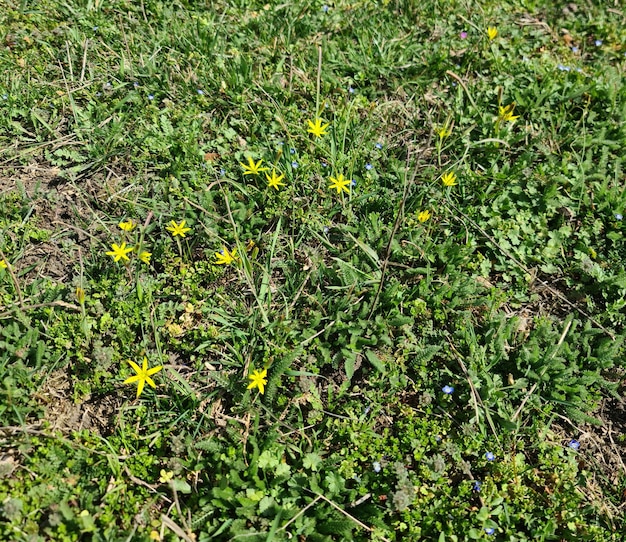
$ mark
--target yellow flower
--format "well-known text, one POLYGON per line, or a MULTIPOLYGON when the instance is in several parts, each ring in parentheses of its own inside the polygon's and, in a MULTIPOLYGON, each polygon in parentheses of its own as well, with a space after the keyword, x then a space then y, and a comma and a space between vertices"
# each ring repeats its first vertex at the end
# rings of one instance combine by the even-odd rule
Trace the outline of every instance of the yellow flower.
POLYGON ((139 253, 138 257, 143 263, 148 264, 150 263, 150 260, 152 253, 145 251, 143 251, 139 253))
POLYGON ((519 116, 513 115, 513 111, 515 107, 515 103, 512 103, 504 107, 499 106, 498 111, 499 109, 498 115, 497 122, 514 122, 519 116))
POLYGON ((488 27, 487 30, 487 34, 490 40, 492 40, 496 38, 498 34, 498 31, 496 27, 488 27))
POLYGON ((251 374, 247 377, 251 380, 251 382, 246 389, 252 389, 257 387, 262 395, 263 395, 265 386, 267 383, 267 369, 263 369, 262 371, 256 370, 251 374))
POLYGON ((336 178, 330 177, 331 184, 329 187, 331 190, 336 189, 338 194, 342 192, 350 193, 348 187, 352 182, 348 179, 344 178, 343 174, 339 174, 336 178))
POLYGON ((169 232, 170 231, 173 237, 180 235, 181 237, 185 237, 185 233, 191 230, 191 228, 185 227, 186 220, 184 220, 179 224, 172 220, 166 228, 169 232))
POLYGON ((129 359, 128 362, 137 374, 125 380, 123 384, 128 384, 138 382, 137 395, 138 399, 144 388, 146 381, 152 388, 156 389, 156 385, 152 379, 151 376, 162 370, 163 366, 159 366, 148 369, 147 365, 148 361, 144 355, 142 366, 141 367, 129 359))
POLYGON ((173 478, 173 472, 171 471, 166 471, 165 469, 161 469, 160 472, 159 482, 164 483, 166 483, 173 478))
POLYGON ((441 140, 442 140, 450 136, 452 132, 452 130, 447 128, 446 126, 442 127, 438 130, 438 135, 440 139, 441 140))
POLYGON ((310 120, 306 120, 309 126, 308 133, 312 133, 316 137, 320 137, 326 134, 326 130, 329 126, 328 123, 322 126, 322 119, 316 117, 315 124, 310 120))
POLYGON ((237 251, 236 247, 232 252, 229 252, 228 248, 224 246, 222 252, 214 252, 217 259, 216 264, 221 265, 228 265, 234 262, 239 260, 239 256, 237 255, 237 251))
POLYGON ((122 242, 122 244, 118 246, 116 243, 112 244, 112 251, 106 252, 106 255, 113 256, 115 263, 121 259, 126 260, 124 261, 129 261, 127 254, 133 251, 133 247, 126 248, 126 242, 122 242))
POLYGON ((255 163, 251 157, 248 157, 248 165, 240 163, 244 170, 244 175, 253 174, 258 175, 260 171, 266 171, 269 169, 264 167, 260 167, 262 162, 262 159, 255 163))
POLYGON ((279 190, 279 186, 285 186, 285 183, 281 182, 284 177, 284 173, 279 176, 276 175, 276 171, 272 169, 272 174, 271 178, 267 173, 265 175, 268 181, 268 185, 271 187, 276 188, 274 189, 279 190))
POLYGON ((0 269, 4 269, 8 268, 8 266, 4 259, 3 259, 1 260, 0 261, 0 269))
POLYGON ((161 538, 159 532, 155 530, 152 530, 149 535, 150 540, 157 541, 155 542, 160 542, 161 540, 161 538))
POLYGON ((448 172, 444 174, 443 174, 441 178, 443 185, 447 187, 451 187, 456 185, 456 176, 454 172, 448 172))
POLYGON ((124 231, 129 232, 133 230, 136 226, 136 224, 133 220, 129 220, 121 222, 118 224, 119 228, 123 230, 124 231))
POLYGON ((423 210, 417 215, 417 219, 421 222, 426 222, 431 216, 431 214, 429 210, 423 210))

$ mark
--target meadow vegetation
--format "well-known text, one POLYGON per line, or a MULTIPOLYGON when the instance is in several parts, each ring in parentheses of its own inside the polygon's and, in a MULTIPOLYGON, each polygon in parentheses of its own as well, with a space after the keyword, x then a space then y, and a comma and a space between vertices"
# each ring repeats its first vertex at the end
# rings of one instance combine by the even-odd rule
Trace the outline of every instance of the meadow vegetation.
POLYGON ((15 541, 305 541, 623 540, 626 486, 626 413, 624 373, 626 183, 622 164, 626 139, 626 15, 619 1, 380 0, 260 2, 253 0, 40 0, 0 0, 0 539, 15 541))

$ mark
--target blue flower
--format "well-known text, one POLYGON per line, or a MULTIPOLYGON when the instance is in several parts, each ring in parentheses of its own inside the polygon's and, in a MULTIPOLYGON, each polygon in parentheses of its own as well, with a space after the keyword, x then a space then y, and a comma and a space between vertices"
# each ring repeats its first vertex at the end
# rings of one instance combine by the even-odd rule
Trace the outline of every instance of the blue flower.
POLYGON ((578 450, 580 447, 580 443, 576 439, 573 439, 568 443, 568 447, 572 448, 574 450, 578 450))
POLYGON ((378 461, 374 461, 372 465, 374 472, 379 473, 381 470, 381 465, 378 461))
POLYGON ((7 94, 3 94, 2 97, 3 100, 7 100, 8 99, 8 95, 7 94))
POLYGON ((136 81, 133 82, 133 87, 136 88, 139 86, 139 83, 136 81))
POLYGON ((196 91, 198 95, 204 95, 204 91, 201 89, 197 89, 196 91))
POLYGON ((569 72, 571 69, 570 67, 560 64, 558 64, 557 67, 560 71, 565 71, 569 72))
POLYGON ((604 42, 600 39, 596 39, 598 40, 595 40, 594 44, 598 47, 602 45, 603 43, 604 42))
POLYGON ((226 172, 224 168, 221 168, 220 171, 220 176, 224 177, 222 176, 224 176, 226 172))
POLYGON ((352 94, 356 91, 355 90, 354 88, 350 86, 348 89, 349 93, 352 94))
POLYGON ((442 389, 443 393, 449 395, 451 395, 454 391, 454 387, 449 385, 445 385, 442 389))
POLYGON ((487 535, 493 535, 495 533, 495 529, 493 528, 485 528, 484 530, 487 535))
POLYGON ((380 149, 384 148, 383 147, 382 143, 378 142, 375 144, 375 148, 380 150, 380 149))
POLYGON ((367 170, 371 170, 373 167, 371 163, 367 163, 365 166, 366 171, 367 170))
POLYGON ((323 231, 326 234, 328 234, 329 230, 329 227, 328 226, 324 226, 323 231))
POLYGON ((488 461, 492 461, 495 460, 495 455, 491 452, 487 452, 486 451, 485 456, 488 461))
POLYGON ((151 94, 150 94, 147 96, 148 100, 152 101, 154 98, 155 97, 151 94))
POLYGON ((615 219, 619 221, 621 221, 623 219, 623 215, 619 213, 616 213, 615 215, 615 219))
POLYGON ((321 8, 324 13, 327 13, 329 10, 329 6, 327 5, 323 5, 322 8, 321 8))
POLYGON ((579 52, 579 48, 577 46, 573 46, 572 48, 571 46, 571 49, 573 53, 577 53, 579 52))
POLYGON ((479 481, 475 481, 473 485, 473 490, 477 492, 480 492, 482 487, 482 483, 479 481))
POLYGON ((299 165, 296 161, 292 161, 291 164, 292 168, 296 169, 300 166, 299 165))
POLYGON ((290 148, 289 150, 290 154, 294 154, 296 153, 296 149, 294 148, 290 148))
POLYGON ((351 180, 351 186, 354 187, 355 187, 357 183, 356 184, 356 180, 352 179, 351 180))

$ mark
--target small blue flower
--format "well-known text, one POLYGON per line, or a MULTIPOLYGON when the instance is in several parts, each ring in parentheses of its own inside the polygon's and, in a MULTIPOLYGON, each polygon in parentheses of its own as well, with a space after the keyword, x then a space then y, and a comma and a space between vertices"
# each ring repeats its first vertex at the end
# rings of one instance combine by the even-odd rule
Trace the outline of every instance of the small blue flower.
POLYGON ((623 215, 619 213, 616 213, 615 215, 615 219, 619 221, 621 221, 623 219, 623 215))
POLYGON ((136 88, 139 86, 139 83, 136 81, 133 82, 133 87, 136 88))
POLYGON ((112 87, 112 86, 111 82, 106 82, 104 86, 105 89, 111 89, 112 87))
POLYGON ((604 42, 600 39, 596 39, 598 40, 595 40, 594 45, 598 47, 602 45, 603 43, 604 42))
POLYGON ((296 153, 296 149, 294 148, 290 148, 289 150, 290 154, 294 154, 296 153))
POLYGON ((473 485, 473 490, 477 492, 480 492, 482 487, 482 483, 479 481, 475 481, 473 485))
POLYGON ((329 230, 329 227, 328 226, 324 226, 323 231, 326 234, 328 234, 329 230))
POLYGON ((152 101, 154 98, 155 97, 151 94, 150 94, 147 96, 148 100, 152 101))
POLYGON ((491 452, 486 452, 485 454, 485 458, 489 461, 494 461, 495 459, 495 455, 491 452))
POLYGON ((291 164, 292 168, 296 169, 300 166, 299 165, 296 161, 292 161, 291 164))
POLYGON ((326 168, 327 166, 328 168, 328 164, 324 161, 320 161, 322 167, 326 168))
POLYGON ((323 5, 322 8, 321 8, 324 13, 327 13, 329 10, 329 6, 327 5, 323 5))
POLYGON ((284 142, 283 141, 279 141, 278 140, 277 145, 281 147, 284 146, 284 142))
POLYGON ((99 27, 97 26, 93 26, 92 30, 95 31, 97 31, 99 27))
POLYGON ((100 92, 96 92, 96 96, 99 97, 103 94, 100 92))
POLYGON ((226 171, 224 168, 221 168, 219 173, 221 174, 219 175, 223 177, 225 175, 226 171))
POLYGON ((365 169, 369 171, 369 169, 370 171, 373 167, 371 163, 367 163, 365 166, 365 169))
POLYGON ((574 450, 578 450, 580 447, 580 442, 575 439, 571 439, 567 446, 574 450))
POLYGON ((577 46, 573 46, 572 48, 571 46, 571 49, 573 53, 577 53, 579 52, 579 48, 577 46))
POLYGON ((484 530, 487 535, 493 535, 495 533, 495 529, 493 528, 485 528, 484 530))
POLYGON ((570 67, 560 64, 558 64, 557 67, 560 71, 565 71, 569 72, 571 69, 570 67))
POLYGON ((3 94, 2 97, 3 100, 7 100, 8 99, 8 95, 7 94, 3 94))
POLYGON ((444 394, 451 395, 454 391, 454 387, 449 385, 445 385, 442 389, 442 391, 444 394))
POLYGON ((356 91, 355 90, 351 85, 348 89, 349 93, 352 94, 356 91))
POLYGON ((204 91, 201 89, 197 89, 197 91, 196 91, 198 95, 204 95, 204 91))
POLYGON ((378 142, 375 144, 375 148, 380 150, 380 149, 384 148, 383 147, 382 143, 378 142))
POLYGON ((351 186, 354 187, 355 187, 357 183, 356 184, 356 180, 352 179, 351 180, 351 186))
POLYGON ((379 473, 381 470, 381 465, 378 461, 374 461, 372 465, 374 472, 379 473))

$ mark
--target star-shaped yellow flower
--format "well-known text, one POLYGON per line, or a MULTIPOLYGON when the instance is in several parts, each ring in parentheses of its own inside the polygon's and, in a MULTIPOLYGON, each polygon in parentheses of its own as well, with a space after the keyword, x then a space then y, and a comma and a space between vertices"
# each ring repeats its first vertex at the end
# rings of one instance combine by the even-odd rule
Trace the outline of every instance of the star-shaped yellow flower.
POLYGON ((136 223, 132 220, 128 219, 130 220, 120 222, 118 225, 120 229, 124 231, 129 232, 133 230, 136 226, 136 223))
POLYGON ((171 232, 172 236, 174 237, 178 235, 182 237, 186 237, 185 233, 191 230, 191 228, 185 226, 187 220, 182 220, 180 224, 178 224, 172 220, 166 229, 171 232))
POLYGON ((146 381, 152 388, 156 389, 156 385, 151 376, 162 370, 163 366, 159 366, 148 369, 148 360, 144 355, 142 367, 129 359, 128 362, 137 374, 125 380, 123 384, 128 384, 136 382, 138 383, 137 394, 138 399, 144 388, 146 381))
POLYGON ((437 132, 440 139, 441 140, 442 140, 448 137, 452 134, 452 130, 447 127, 448 126, 442 126, 437 132))
POLYGON ((338 194, 342 192, 351 193, 348 187, 351 183, 351 180, 344 178, 343 174, 339 174, 336 178, 330 177, 331 184, 329 187, 331 190, 336 189, 338 194))
POLYGON ((421 222, 425 222, 430 219, 431 215, 430 211, 428 210, 423 210, 417 215, 417 219, 421 222))
POLYGON ((112 256, 115 262, 120 261, 118 260, 122 259, 126 261, 129 261, 127 254, 133 251, 133 247, 126 248, 126 242, 122 242, 122 244, 118 246, 117 244, 113 243, 112 246, 112 251, 106 252, 106 255, 112 256))
POLYGON ((492 40, 496 38, 498 34, 498 31, 496 27, 488 27, 487 30, 487 34, 490 40, 492 40))
POLYGON ((3 259, 1 260, 0 261, 0 269, 4 269, 8 268, 8 266, 4 259, 3 259))
POLYGON ((252 389, 256 387, 258 388, 260 393, 263 394, 264 392, 265 386, 267 383, 267 369, 263 369, 262 371, 256 370, 251 374, 248 377, 251 381, 247 388, 248 389, 252 389))
POLYGON ((449 187, 455 186, 457 184, 456 181, 456 176, 454 172, 446 172, 446 173, 442 175, 441 179, 444 186, 449 187))
POLYGON ((150 260, 152 253, 145 251, 143 251, 138 254, 138 257, 143 263, 148 264, 150 263, 150 260))
POLYGON ((271 178, 267 173, 265 175, 267 179, 268 183, 269 186, 274 188, 279 191, 279 186, 285 186, 285 183, 281 182, 284 177, 284 173, 279 176, 276 175, 276 171, 272 169, 272 174, 271 178))
POLYGON ((498 121, 510 122, 514 122, 520 115, 512 115, 515 107, 515 103, 512 103, 504 107, 499 106, 498 111, 498 121))
POLYGON ((237 251, 236 247, 232 252, 229 252, 228 248, 224 246, 222 252, 214 252, 217 259, 216 264, 221 265, 228 265, 234 262, 239 260, 239 256, 237 255, 237 251))
POLYGON ((316 118, 314 124, 311 120, 307 120, 309 127, 307 132, 312 134, 316 137, 320 137, 326 134, 326 131, 330 124, 329 123, 322 125, 322 119, 316 118))
POLYGON ((255 163, 251 157, 248 157, 248 164, 239 163, 244 168, 244 175, 250 175, 248 174, 258 175, 262 171, 266 171, 269 169, 264 167, 260 167, 262 162, 262 159, 255 163))

